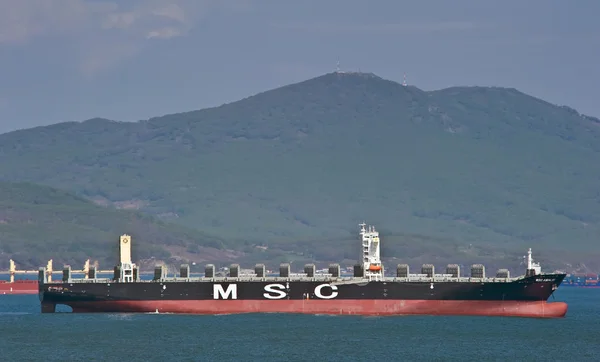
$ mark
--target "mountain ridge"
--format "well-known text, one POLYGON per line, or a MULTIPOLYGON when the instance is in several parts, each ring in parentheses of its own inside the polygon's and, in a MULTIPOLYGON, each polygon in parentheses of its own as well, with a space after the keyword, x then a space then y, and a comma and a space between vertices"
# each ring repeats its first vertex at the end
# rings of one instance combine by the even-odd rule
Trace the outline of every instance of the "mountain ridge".
POLYGON ((351 77, 370 78, 396 86, 414 90, 420 93, 431 95, 439 93, 455 92, 462 90, 478 91, 481 90, 497 90, 511 92, 528 97, 535 101, 542 102, 547 105, 562 108, 592 122, 600 124, 600 119, 597 117, 580 113, 575 109, 569 106, 549 102, 539 97, 531 95, 513 87, 473 85, 459 85, 430 90, 423 90, 414 85, 403 85, 395 81, 383 78, 371 72, 331 72, 302 81, 258 92, 247 97, 213 106, 198 109, 165 114, 135 121, 123 121, 105 118, 101 116, 94 117, 80 121, 65 121, 46 125, 14 130, 2 133, 0 135, 4 135, 32 130, 56 127, 61 128, 68 125, 76 125, 86 123, 131 124, 135 124, 159 120, 166 117, 194 114, 201 112, 213 111, 257 97, 299 86, 323 79, 330 80, 332 76, 343 77, 351 77))

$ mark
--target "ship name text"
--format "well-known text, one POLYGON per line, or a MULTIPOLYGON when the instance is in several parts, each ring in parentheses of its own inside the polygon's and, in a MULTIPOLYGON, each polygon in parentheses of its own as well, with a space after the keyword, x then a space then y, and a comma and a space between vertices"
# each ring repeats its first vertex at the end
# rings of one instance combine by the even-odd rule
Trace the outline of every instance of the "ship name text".
POLYGON ((553 278, 537 278, 536 277, 535 282, 552 282, 556 280, 553 278))
MULTIPOLYGON (((263 289, 263 297, 272 300, 284 299, 288 296, 289 286, 278 283, 266 284, 263 289)), ((220 299, 228 300, 229 299, 234 300, 238 299, 238 291, 237 284, 229 284, 225 287, 220 284, 213 284, 213 299, 217 300, 220 299)), ((338 295, 338 288, 336 285, 324 284, 320 284, 315 287, 313 291, 314 298, 323 299, 335 299, 338 295)))

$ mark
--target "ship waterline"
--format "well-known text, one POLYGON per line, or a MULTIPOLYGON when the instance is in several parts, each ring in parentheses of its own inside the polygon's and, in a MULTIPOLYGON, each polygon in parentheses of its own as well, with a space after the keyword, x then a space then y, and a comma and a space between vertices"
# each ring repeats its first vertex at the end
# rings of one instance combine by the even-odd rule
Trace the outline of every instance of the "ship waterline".
MULTIPOLYGON (((74 302, 68 303, 74 313, 161 313, 217 315, 222 314, 277 313, 331 315, 391 316, 414 315, 481 316, 504 316, 550 318, 560 318, 566 315, 568 307, 566 303, 560 302, 548 303, 544 301, 529 302, 511 301, 468 301, 458 300, 454 301, 438 300, 339 300, 334 302, 319 300, 288 300, 272 301, 250 300, 235 300, 216 303, 210 300, 190 300, 183 303, 178 300, 156 300, 136 301, 118 300, 120 301, 74 302)), ((48 304, 48 308, 54 308, 53 304, 48 304)))

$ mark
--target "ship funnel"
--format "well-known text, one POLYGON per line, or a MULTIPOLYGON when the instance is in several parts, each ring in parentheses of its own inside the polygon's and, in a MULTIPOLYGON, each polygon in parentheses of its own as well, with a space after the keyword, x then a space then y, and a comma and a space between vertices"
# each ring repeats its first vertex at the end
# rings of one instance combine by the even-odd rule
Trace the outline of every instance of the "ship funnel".
POLYGON ((84 275, 84 279, 88 279, 89 278, 90 268, 90 259, 87 259, 85 263, 84 264, 83 269, 84 275))
POLYGON ((137 280, 138 274, 138 270, 136 265, 132 262, 131 253, 131 235, 124 234, 120 236, 119 244, 120 260, 119 264, 115 270, 115 278, 119 279, 123 282, 132 282, 137 280))
POLYGON ((16 267, 15 263, 11 258, 9 261, 9 262, 10 283, 14 283, 15 275, 16 271, 16 267))
POLYGON ((120 254, 120 264, 130 264, 132 263, 131 256, 131 236, 126 234, 122 234, 120 238, 119 248, 120 254))
POLYGON ((46 279, 48 283, 52 282, 53 266, 53 261, 54 260, 50 259, 47 264, 46 269, 46 279))

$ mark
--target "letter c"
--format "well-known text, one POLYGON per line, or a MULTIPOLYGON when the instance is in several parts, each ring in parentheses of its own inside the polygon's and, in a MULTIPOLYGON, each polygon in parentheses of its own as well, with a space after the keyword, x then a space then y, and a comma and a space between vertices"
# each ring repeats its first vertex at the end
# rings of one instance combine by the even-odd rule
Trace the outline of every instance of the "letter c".
POLYGON ((323 299, 332 299, 337 297, 338 295, 337 289, 338 291, 338 289, 336 285, 322 284, 320 285, 319 285, 315 288, 314 293, 318 298, 323 299), (324 287, 329 287, 332 291, 330 295, 323 295, 321 291, 324 287))

